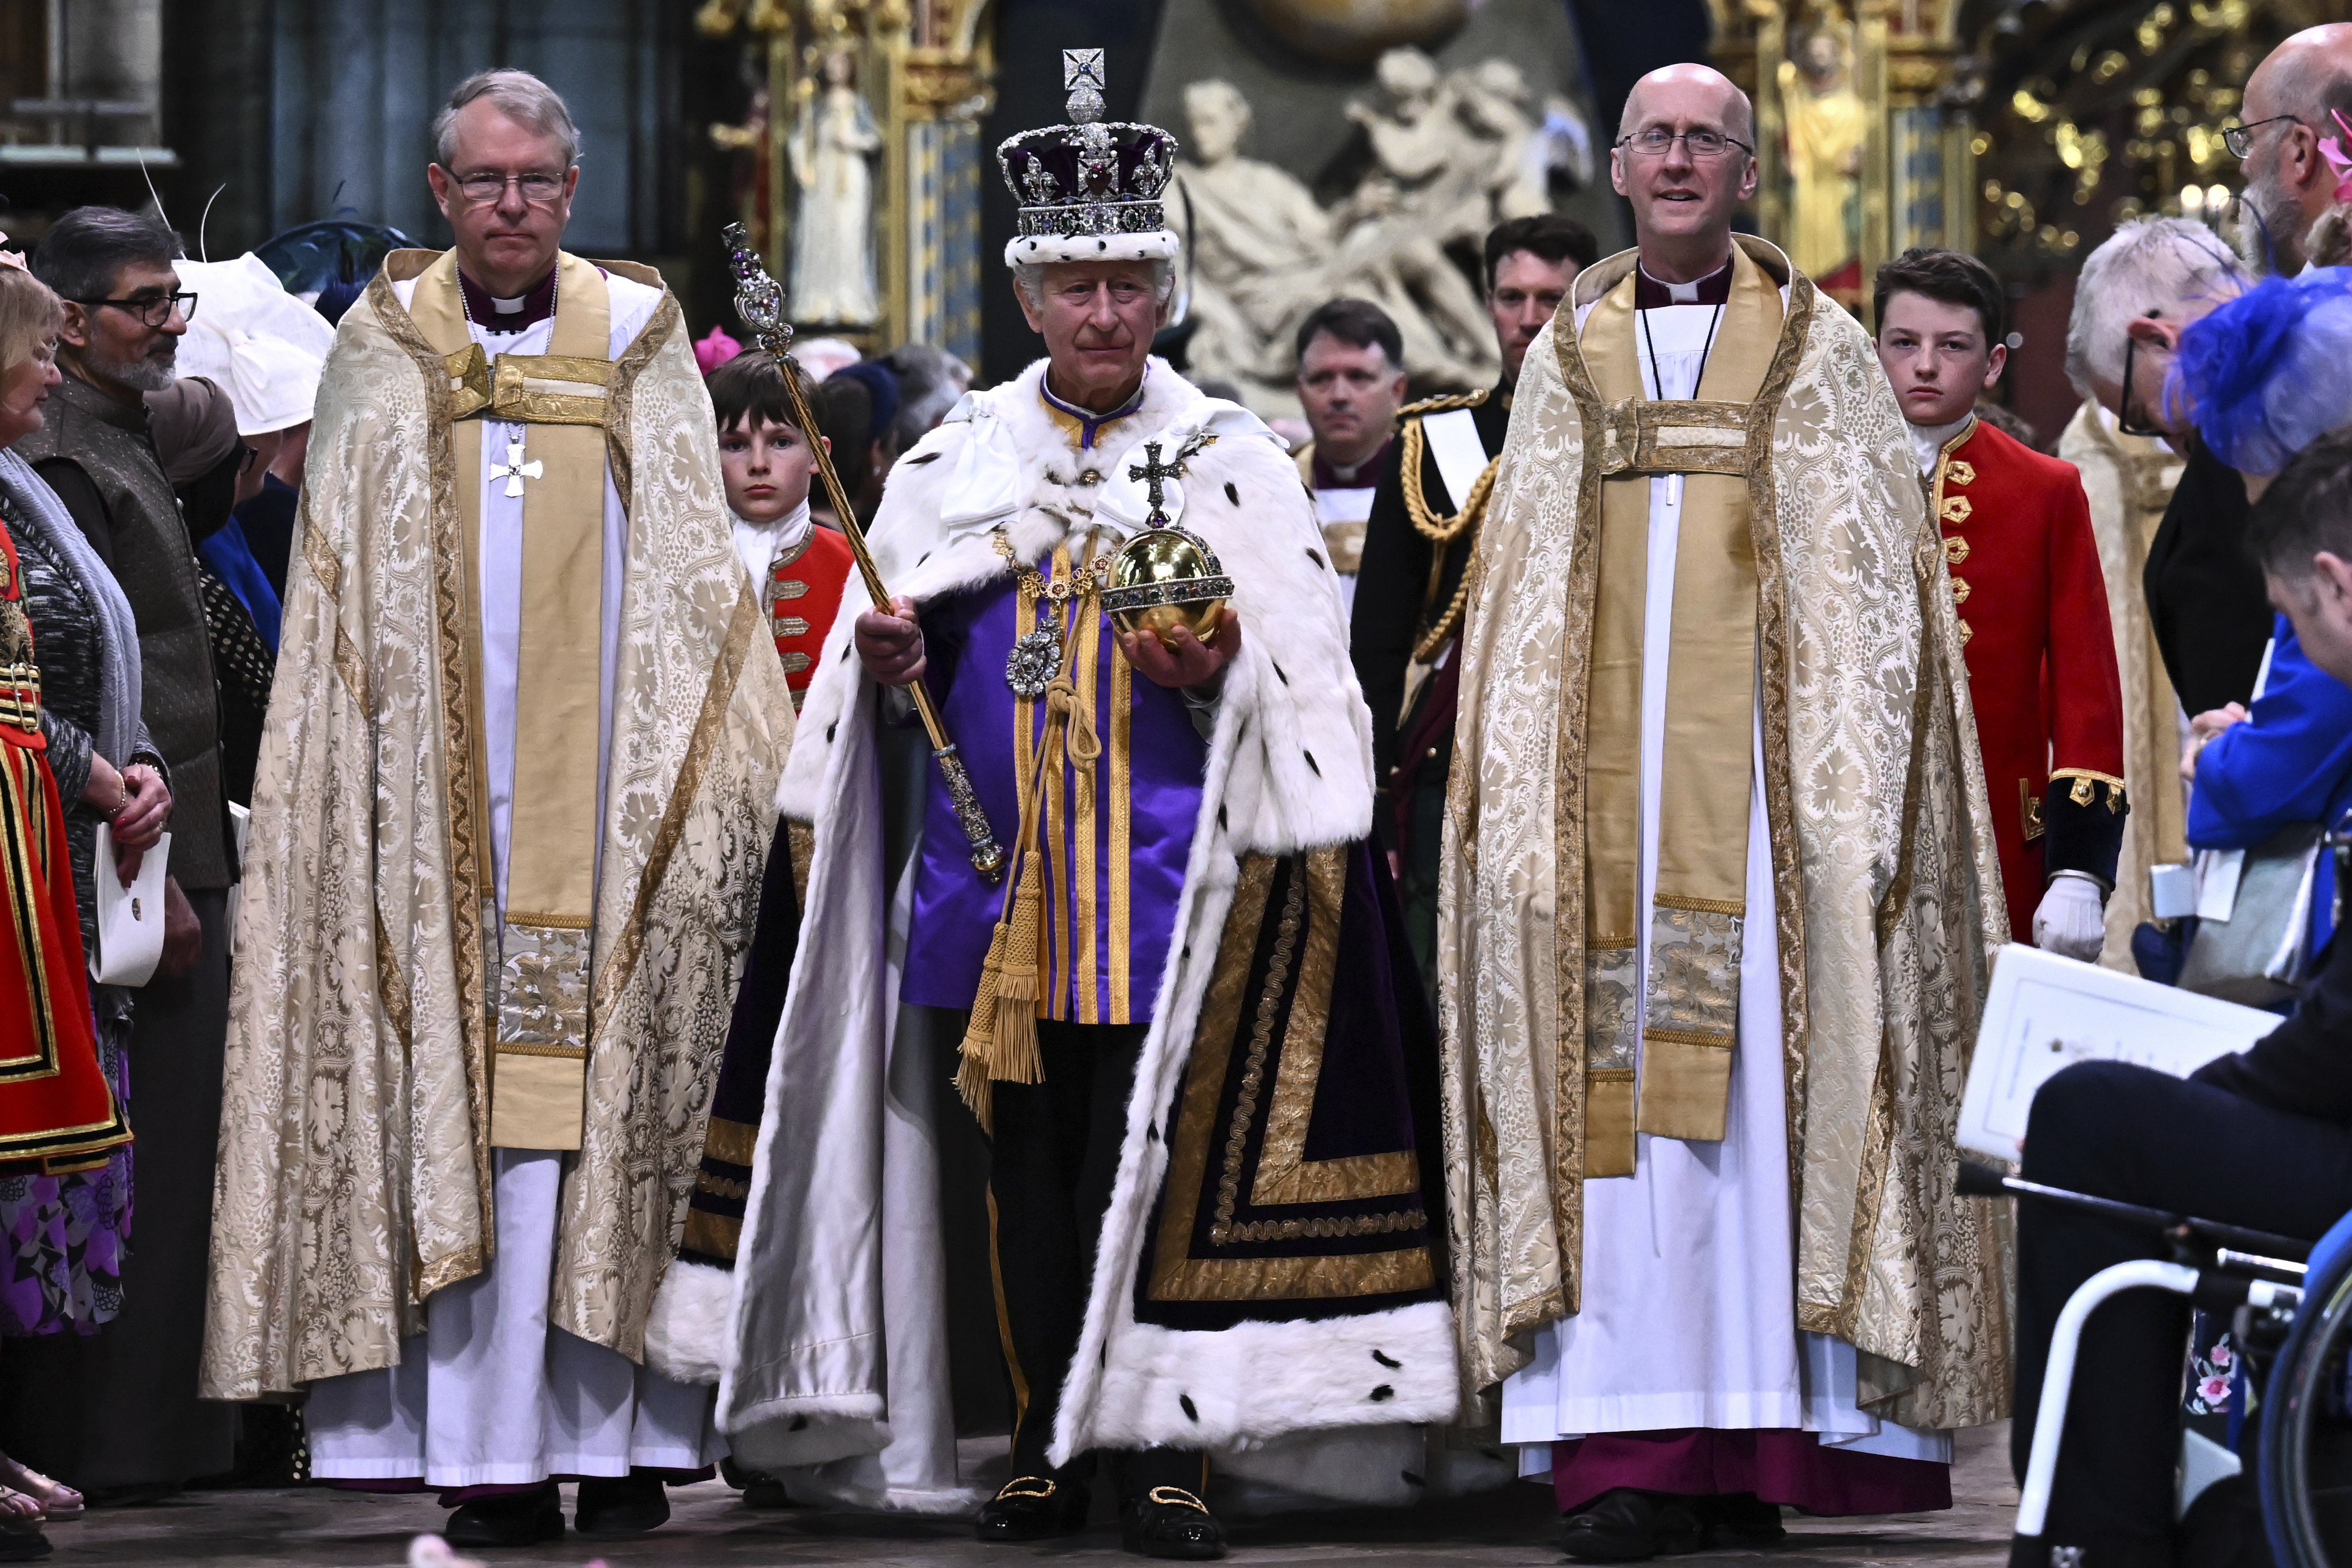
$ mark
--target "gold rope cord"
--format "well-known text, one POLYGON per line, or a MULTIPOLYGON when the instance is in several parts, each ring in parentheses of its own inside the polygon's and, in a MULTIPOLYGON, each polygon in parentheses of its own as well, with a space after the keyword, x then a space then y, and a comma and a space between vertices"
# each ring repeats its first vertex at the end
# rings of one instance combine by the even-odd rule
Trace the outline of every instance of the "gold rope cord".
POLYGON ((1498 468, 1499 457, 1490 460, 1461 504, 1461 510, 1450 517, 1438 517, 1428 503, 1422 483, 1422 467, 1425 442, 1420 419, 1408 420, 1403 428, 1401 479, 1407 514, 1416 531, 1437 543, 1448 543, 1482 516, 1498 468))
MULTIPOLYGON (((1420 418, 1406 421, 1402 433, 1401 482, 1407 516, 1416 531, 1437 544, 1423 608, 1426 616, 1444 574, 1447 552, 1444 547, 1482 520, 1499 465, 1499 455, 1487 463, 1458 511, 1450 517, 1438 517, 1427 501, 1422 475, 1425 441, 1420 418)), ((1433 621, 1426 622, 1413 647, 1412 660, 1425 665, 1457 628, 1467 604, 1469 574, 1466 571, 1446 609, 1433 621)))

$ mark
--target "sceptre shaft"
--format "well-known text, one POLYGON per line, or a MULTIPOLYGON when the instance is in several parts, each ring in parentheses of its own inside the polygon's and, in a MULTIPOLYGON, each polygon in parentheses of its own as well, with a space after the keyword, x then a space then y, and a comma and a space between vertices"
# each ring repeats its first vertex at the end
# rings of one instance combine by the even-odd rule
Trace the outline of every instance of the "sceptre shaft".
MULTIPOLYGON (((788 353, 793 334, 782 286, 764 269, 742 224, 729 224, 722 232, 737 282, 736 310, 760 347, 788 367, 781 379, 874 605, 887 614, 892 601, 800 386, 796 363, 788 353)), ((955 743, 950 738, 919 678, 907 688, 924 726, 958 821, 968 841, 971 863, 992 886, 1002 879, 1004 858, 955 743)))

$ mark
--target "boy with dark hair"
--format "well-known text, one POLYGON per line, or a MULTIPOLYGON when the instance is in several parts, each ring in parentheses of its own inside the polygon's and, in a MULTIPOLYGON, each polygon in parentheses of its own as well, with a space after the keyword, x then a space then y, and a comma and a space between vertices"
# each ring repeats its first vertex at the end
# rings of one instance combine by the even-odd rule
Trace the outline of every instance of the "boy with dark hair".
POLYGON ((815 453, 796 417, 783 378, 789 374, 800 379, 803 403, 810 402, 811 387, 803 373, 764 353, 751 350, 719 365, 707 379, 717 421, 719 452, 736 547, 761 597, 797 711, 854 560, 841 533, 814 525, 808 502, 815 453))
POLYGON ((1317 518, 1333 569, 1340 577, 1343 595, 1351 604, 1381 460, 1393 439, 1406 385, 1402 335, 1388 313, 1368 300, 1342 297, 1319 305, 1300 324, 1296 335, 1297 390, 1314 439, 1293 454, 1301 478, 1314 498, 1317 518))
POLYGON ((1977 397, 1996 384, 2007 361, 2005 300, 1999 279, 1980 259, 1958 251, 1913 248, 1881 268, 1873 286, 1879 355, 1907 421, 1948 563, 1985 768, 2013 938, 2083 961, 2095 961, 2104 943, 2103 900, 2113 889, 2126 812, 2121 695, 2105 585, 2080 476, 2073 466, 2034 452, 1977 415, 1977 397))

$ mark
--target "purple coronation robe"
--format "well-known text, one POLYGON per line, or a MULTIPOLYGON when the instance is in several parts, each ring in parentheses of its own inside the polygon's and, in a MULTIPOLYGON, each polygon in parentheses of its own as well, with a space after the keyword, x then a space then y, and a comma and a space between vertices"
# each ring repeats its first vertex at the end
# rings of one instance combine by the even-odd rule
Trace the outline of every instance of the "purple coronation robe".
MULTIPOLYGON (((1078 639, 1071 675, 1080 697, 1090 697, 1101 753, 1090 768, 1075 768, 1060 745, 1046 761, 1037 836, 1045 849, 1045 1017, 1080 1024, 1142 1024, 1150 1021, 1166 962, 1201 803, 1208 748, 1181 694, 1138 677, 1118 647, 1109 616, 1098 614, 1097 637, 1078 639)), ((1009 847, 1020 820, 1023 759, 1045 724, 1045 704, 1014 697, 1004 671, 1016 633, 1038 623, 1010 574, 927 606, 923 615, 929 683, 1000 839, 1009 847)), ((914 889, 902 1002, 962 1010, 971 1006, 1005 890, 978 878, 939 773, 929 769, 922 849, 914 889)))

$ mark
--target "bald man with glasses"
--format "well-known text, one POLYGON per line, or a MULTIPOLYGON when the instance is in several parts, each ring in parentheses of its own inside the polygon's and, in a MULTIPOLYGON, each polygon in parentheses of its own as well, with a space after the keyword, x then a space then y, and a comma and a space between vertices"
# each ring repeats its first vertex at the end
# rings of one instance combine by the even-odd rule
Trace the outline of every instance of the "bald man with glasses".
POLYGON ((2310 263, 2309 246, 2314 224, 2336 204, 2336 174, 2321 152, 2322 143, 2342 133, 2334 111, 2352 117, 2352 24, 2334 23, 2307 28, 2286 38, 2260 63, 2247 79, 2241 123, 2223 130, 2224 145, 2243 164, 2246 228, 2242 241, 2256 267, 2285 277, 2299 273, 2310 263))
POLYGON ((2007 932, 1944 551, 1926 507, 1907 426, 1864 330, 1778 248, 1730 227, 1758 182, 1751 104, 1717 70, 1682 64, 1643 77, 1629 99, 1611 174, 1633 208, 1637 247, 1586 268, 1526 354, 1468 584, 1437 921, 1455 1310, 1467 1388, 1493 1395, 1523 1475, 1550 1471, 1569 1556, 1605 1563, 1778 1541, 1783 1504, 1825 1515, 1948 1508, 1949 1428, 1996 1419, 2005 1397, 2000 1261, 1981 1218, 1950 1195, 1954 1096, 1987 952, 2007 932))

